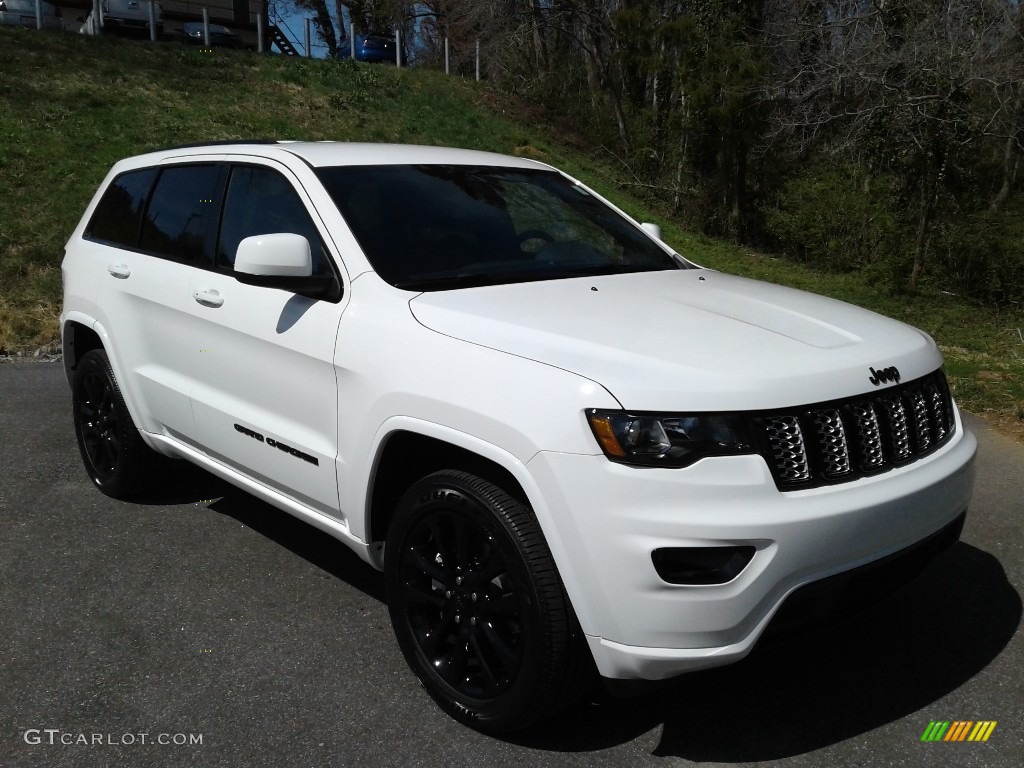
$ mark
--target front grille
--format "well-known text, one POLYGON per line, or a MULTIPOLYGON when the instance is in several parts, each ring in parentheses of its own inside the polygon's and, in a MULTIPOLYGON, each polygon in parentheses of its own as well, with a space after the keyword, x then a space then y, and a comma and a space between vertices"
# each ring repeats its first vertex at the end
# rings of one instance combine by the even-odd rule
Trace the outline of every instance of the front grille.
POLYGON ((910 463, 934 451, 952 436, 955 424, 949 390, 943 372, 939 370, 930 375, 877 392, 844 400, 754 415, 755 438, 780 490, 794 490, 848 481, 910 463))

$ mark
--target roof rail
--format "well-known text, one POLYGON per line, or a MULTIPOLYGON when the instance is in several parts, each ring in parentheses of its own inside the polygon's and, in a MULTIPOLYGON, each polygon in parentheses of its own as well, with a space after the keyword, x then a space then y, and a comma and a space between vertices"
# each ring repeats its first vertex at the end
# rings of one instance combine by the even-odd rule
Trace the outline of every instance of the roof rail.
POLYGON ((278 140, 270 139, 228 139, 224 140, 214 140, 177 145, 155 149, 150 151, 166 151, 214 146, 246 144, 265 145, 279 143, 278 140))

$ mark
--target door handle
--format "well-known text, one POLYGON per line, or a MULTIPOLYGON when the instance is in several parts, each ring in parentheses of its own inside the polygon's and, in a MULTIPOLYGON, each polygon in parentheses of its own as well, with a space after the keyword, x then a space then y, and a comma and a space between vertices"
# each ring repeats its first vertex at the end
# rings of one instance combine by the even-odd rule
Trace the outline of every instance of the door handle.
POLYGON ((131 273, 130 268, 125 264, 112 264, 107 267, 109 274, 119 279, 125 279, 129 277, 131 273))
POLYGON ((220 295, 218 291, 214 289, 198 289, 193 293, 193 297, 200 305, 216 308, 222 306, 224 302, 224 297, 220 295))

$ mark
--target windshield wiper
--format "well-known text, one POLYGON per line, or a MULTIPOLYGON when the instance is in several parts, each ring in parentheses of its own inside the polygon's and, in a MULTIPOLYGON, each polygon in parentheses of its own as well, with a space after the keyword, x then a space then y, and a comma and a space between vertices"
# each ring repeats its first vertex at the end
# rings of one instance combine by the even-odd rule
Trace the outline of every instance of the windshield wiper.
POLYGON ((396 281, 392 284, 398 288, 408 290, 441 290, 468 287, 475 287, 503 282, 502 277, 484 273, 472 273, 470 274, 448 274, 433 276, 415 275, 403 280, 396 281))
POLYGON ((414 275, 404 280, 396 281, 393 285, 401 289, 410 290, 444 290, 471 287, 585 277, 591 277, 615 274, 656 271, 664 271, 672 268, 661 265, 656 266, 623 264, 591 264, 571 266, 549 266, 519 270, 490 273, 484 272, 458 273, 454 274, 414 275))

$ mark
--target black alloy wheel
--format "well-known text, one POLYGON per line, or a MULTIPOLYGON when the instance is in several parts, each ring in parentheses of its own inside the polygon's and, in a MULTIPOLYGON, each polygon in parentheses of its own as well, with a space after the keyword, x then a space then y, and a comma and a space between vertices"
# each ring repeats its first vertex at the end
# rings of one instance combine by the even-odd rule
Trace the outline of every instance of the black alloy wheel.
POLYGON ((384 549, 390 615, 402 652, 430 695, 451 715, 479 730, 497 733, 520 729, 568 703, 576 662, 575 621, 547 546, 530 509, 493 484, 467 473, 447 471, 428 476, 414 485, 401 501, 384 549))
POLYGON ((129 413, 105 352, 100 349, 88 351, 77 364, 72 384, 73 412, 76 437, 87 473, 95 485, 107 495, 117 498, 127 498, 136 494, 147 477, 153 454, 143 441, 129 413))

